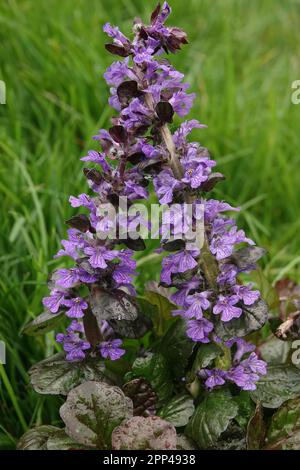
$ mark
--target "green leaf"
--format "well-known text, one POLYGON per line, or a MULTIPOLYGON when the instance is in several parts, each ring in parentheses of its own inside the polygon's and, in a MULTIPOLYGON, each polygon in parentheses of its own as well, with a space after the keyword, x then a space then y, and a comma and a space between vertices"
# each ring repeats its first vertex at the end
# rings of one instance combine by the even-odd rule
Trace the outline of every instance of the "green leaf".
POLYGON ((56 427, 48 425, 44 425, 31 429, 24 434, 19 441, 17 447, 18 450, 47 450, 47 442, 49 438, 57 433, 60 429, 56 427))
POLYGON ((252 399, 256 402, 261 402, 262 406, 269 408, 278 408, 283 403, 289 399, 296 398, 300 393, 300 370, 291 365, 275 365, 268 367, 266 375, 260 378, 259 382, 257 384, 257 389, 251 393, 252 399))
POLYGON ((133 409, 132 401, 126 397, 120 388, 102 383, 88 381, 71 390, 64 405, 60 409, 60 414, 66 426, 66 433, 74 440, 83 445, 101 449, 107 449, 111 448, 111 436, 112 432, 123 420, 132 417, 133 409))
POLYGON ((112 382, 110 378, 112 375, 108 373, 102 361, 98 358, 94 359, 90 358, 84 361, 75 363, 66 361, 64 353, 58 353, 32 366, 29 371, 31 383, 34 389, 38 393, 42 394, 59 395, 57 394, 67 395, 70 390, 80 384, 88 380, 103 381, 108 383, 112 382))
POLYGON ((262 343, 258 348, 260 357, 269 364, 283 364, 287 362, 291 345, 289 342, 282 341, 276 338, 277 337, 273 337, 262 343))
POLYGON ((163 354, 167 360, 172 376, 176 379, 181 379, 185 374, 189 359, 193 351, 195 344, 186 336, 186 322, 182 319, 177 319, 169 328, 158 346, 159 352, 163 354))
POLYGON ((249 421, 247 428, 247 434, 246 438, 247 442, 247 450, 259 450, 263 444, 266 432, 265 425, 263 418, 263 410, 259 402, 255 410, 254 414, 249 421))
POLYGON ((165 292, 167 296, 167 289, 157 287, 155 283, 147 283, 147 289, 144 294, 146 300, 156 308, 156 315, 152 309, 152 313, 155 315, 154 320, 154 325, 155 331, 158 336, 162 336, 167 329, 171 321, 173 322, 175 318, 171 316, 171 311, 176 309, 176 306, 172 303, 170 301, 164 294, 165 292))
POLYGON ((242 429, 246 430, 249 420, 253 414, 255 409, 255 406, 250 396, 250 392, 246 391, 239 391, 241 392, 237 395, 233 397, 233 399, 238 406, 238 413, 236 417, 235 416, 235 420, 242 429))
POLYGON ((288 401, 277 410, 272 417, 270 425, 267 433, 265 449, 276 450, 299 450, 300 446, 300 397, 288 401))
POLYGON ((245 432, 233 421, 231 421, 227 428, 220 437, 211 449, 212 450, 246 450, 246 441, 245 432))
POLYGON ((48 311, 45 311, 34 319, 34 320, 28 323, 22 328, 21 333, 26 334, 31 336, 35 336, 43 334, 55 329, 55 328, 60 322, 64 317, 64 312, 58 312, 56 315, 48 311))
POLYGON ((198 349, 197 352, 196 357, 194 361, 192 369, 195 374, 199 369, 205 368, 212 364, 212 361, 219 356, 223 354, 222 350, 217 344, 213 343, 210 343, 206 344, 201 344, 198 349))
POLYGON ((194 412, 194 406, 192 397, 186 394, 182 394, 174 397, 170 401, 170 402, 163 406, 160 410, 158 414, 161 418, 165 419, 176 427, 181 427, 186 425, 194 412))
POLYGON ((151 385, 153 389, 156 393, 158 397, 160 403, 164 403, 167 400, 172 396, 173 386, 172 379, 169 371, 168 364, 165 358, 162 354, 156 353, 150 353, 147 357, 143 358, 137 358, 133 364, 129 379, 136 377, 144 377, 151 385))
POLYGON ((243 313, 240 318, 233 319, 227 322, 222 322, 219 318, 215 327, 215 331, 218 336, 224 340, 228 340, 233 337, 243 337, 261 328, 266 323, 268 316, 268 307, 265 301, 260 299, 252 305, 243 307, 243 313))
POLYGON ((119 427, 115 428, 112 434, 112 446, 113 450, 176 450, 176 442, 177 440, 175 428, 171 424, 157 416, 143 417, 137 416, 123 422, 119 427))
POLYGON ((48 439, 46 445, 47 450, 92 450, 92 448, 90 447, 85 446, 75 441, 67 435, 64 429, 60 429, 56 431, 58 432, 52 434, 48 439))
POLYGON ((220 436, 227 428, 232 419, 238 414, 238 407, 227 390, 223 389, 218 390, 215 390, 207 394, 202 402, 197 407, 189 423, 186 428, 185 433, 195 441, 201 449, 206 449, 213 446, 217 441, 220 436))

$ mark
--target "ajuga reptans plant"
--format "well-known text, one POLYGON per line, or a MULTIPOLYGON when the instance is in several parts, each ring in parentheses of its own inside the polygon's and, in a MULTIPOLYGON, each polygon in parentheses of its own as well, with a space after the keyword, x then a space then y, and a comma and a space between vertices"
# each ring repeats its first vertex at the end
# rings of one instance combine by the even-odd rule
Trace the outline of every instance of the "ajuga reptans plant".
MULTIPOLYGON (((188 42, 186 32, 164 24, 172 11, 166 2, 153 11, 149 26, 138 18, 134 20, 132 40, 116 27, 106 23, 103 30, 112 40, 104 47, 118 58, 103 75, 110 88, 109 103, 115 110, 111 128, 101 131, 94 137, 99 147, 81 159, 90 165, 83 170, 92 193, 69 197, 71 206, 81 210, 68 221, 68 235, 56 257, 70 257, 74 267, 57 269, 50 278, 50 294, 42 300, 47 311, 24 328, 26 332, 33 335, 53 329, 67 317, 66 331, 57 334, 56 341, 62 345, 64 351, 33 366, 30 372, 32 385, 38 393, 69 395, 59 412, 66 426, 62 429, 46 426, 29 431, 20 441, 19 448, 80 448, 149 449, 206 448, 216 446, 224 434, 233 428, 245 448, 247 423, 254 412, 254 402, 260 402, 259 380, 267 373, 266 363, 257 354, 255 345, 244 338, 262 327, 267 322, 268 309, 258 290, 251 285, 242 283, 242 274, 256 269, 256 262, 265 253, 235 225, 235 220, 223 214, 238 210, 227 203, 209 197, 209 192, 225 177, 214 170, 215 164, 206 148, 187 139, 193 129, 205 127, 196 120, 185 121, 172 132, 174 115, 183 118, 188 114, 195 98, 182 74, 171 65, 169 58, 188 42), (110 203, 117 208, 120 196, 126 197, 130 204, 148 199, 152 186, 160 204, 177 205, 168 213, 172 239, 167 239, 162 231, 160 252, 164 254, 159 286, 151 283, 139 297, 135 292, 134 279, 137 274, 134 252, 146 249, 143 239, 120 238, 125 223, 120 213, 116 217, 116 238, 107 237, 111 219, 98 211, 101 204, 110 203), (184 237, 175 236, 197 225, 199 207, 204 218, 204 240, 201 246, 191 246, 184 237), (180 217, 189 203, 193 210, 183 227, 180 217), (216 424, 209 424, 213 416, 216 424)), ((256 419, 262 412, 256 407, 256 419)))

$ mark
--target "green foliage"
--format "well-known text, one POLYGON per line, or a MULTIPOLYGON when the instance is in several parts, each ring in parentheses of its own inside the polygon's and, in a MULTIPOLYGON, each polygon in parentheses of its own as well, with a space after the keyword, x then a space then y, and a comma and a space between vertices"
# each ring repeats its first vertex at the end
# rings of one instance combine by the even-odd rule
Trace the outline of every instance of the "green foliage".
POLYGON ((83 382, 91 380, 100 381, 111 383, 110 376, 103 363, 97 358, 94 359, 90 358, 80 363, 66 362, 64 353, 59 353, 38 363, 31 367, 29 373, 32 386, 37 393, 53 395, 67 395, 70 390, 83 382))
POLYGON ((194 406, 192 397, 186 394, 184 394, 177 396, 173 397, 168 403, 161 408, 158 414, 161 417, 172 424, 176 427, 186 426, 188 422, 194 411, 194 406))
POLYGON ((56 314, 46 311, 38 316, 33 320, 25 325, 22 329, 21 333, 33 336, 41 335, 54 330, 57 325, 64 317, 63 311, 56 314))
POLYGON ((287 400, 293 398, 295 398, 300 395, 300 376, 299 369, 291 365, 274 365, 268 367, 267 375, 261 377, 257 385, 257 389, 250 394, 254 400, 261 403, 265 408, 277 408, 287 400))
POLYGON ((266 438, 266 449, 279 450, 299 450, 300 442, 300 398, 298 397, 297 399, 291 400, 282 405, 276 413, 272 417, 266 438))
POLYGON ((89 381, 82 384, 75 388, 70 392, 66 401, 60 410, 60 414, 66 425, 66 433, 73 439, 83 445, 103 449, 111 448, 111 435, 114 428, 120 424, 123 420, 131 417, 133 410, 132 401, 124 395, 122 391, 117 387, 111 387, 103 383, 89 381))
POLYGON ((153 354, 151 353, 144 358, 143 357, 137 358, 133 364, 131 372, 127 376, 128 380, 137 377, 142 377, 146 379, 151 385, 153 389, 156 393, 158 397, 160 404, 165 403, 172 395, 173 388, 173 384, 169 369, 168 364, 165 358, 162 354, 157 353, 153 354))
POLYGON ((170 326, 166 333, 161 340, 158 348, 167 360, 168 368, 171 372, 171 375, 176 379, 181 379, 185 374, 185 370, 188 364, 188 361, 193 351, 195 344, 187 337, 185 321, 180 318, 170 326))
POLYGON ((228 391, 224 389, 219 389, 207 394, 197 407, 185 431, 187 435, 195 441, 201 449, 206 449, 213 446, 221 435, 227 428, 232 419, 238 414, 238 405, 233 401, 232 397, 228 391))

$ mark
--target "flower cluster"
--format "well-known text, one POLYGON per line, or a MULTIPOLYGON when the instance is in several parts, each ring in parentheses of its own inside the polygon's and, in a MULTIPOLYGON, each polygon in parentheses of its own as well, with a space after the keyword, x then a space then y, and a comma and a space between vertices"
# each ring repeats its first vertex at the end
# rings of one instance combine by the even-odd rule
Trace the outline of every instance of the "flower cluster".
MULTIPOLYGON (((238 210, 223 202, 205 197, 224 176, 212 170, 216 163, 211 159, 208 150, 196 142, 189 142, 188 137, 193 129, 205 127, 196 120, 186 121, 172 134, 168 126, 176 113, 179 118, 186 116, 191 108, 195 95, 188 92, 189 85, 185 83, 183 74, 176 70, 165 57, 165 53, 176 53, 187 40, 186 34, 180 28, 165 26, 171 10, 166 1, 161 8, 159 4, 152 14, 150 25, 144 25, 140 19, 135 20, 133 30, 134 36, 131 41, 116 27, 106 23, 104 30, 111 39, 105 49, 121 58, 108 67, 104 77, 110 88, 109 103, 117 112, 108 131, 103 129, 93 138, 100 143, 101 151, 91 150, 82 160, 95 166, 83 169, 89 185, 95 196, 84 194, 69 199, 72 207, 85 209, 89 213, 74 216, 69 221, 68 239, 62 241, 63 249, 56 255, 72 257, 76 265, 70 269, 59 269, 52 275, 50 296, 44 299, 44 305, 54 314, 62 310, 73 319, 66 335, 58 335, 57 340, 63 344, 69 360, 81 360, 88 350, 100 352, 103 358, 118 359, 125 352, 116 332, 110 331, 109 339, 101 333, 102 323, 97 321, 98 334, 89 335, 87 319, 94 304, 91 294, 96 290, 118 296, 121 292, 134 296, 132 277, 136 274, 132 249, 144 249, 129 240, 120 240, 123 223, 122 217, 118 215, 116 236, 114 240, 104 236, 110 229, 111 219, 98 211, 100 204, 107 201, 116 206, 119 196, 125 196, 129 202, 148 198, 147 186, 151 180, 160 204, 176 205, 177 209, 164 216, 170 224, 173 243, 168 243, 162 230, 162 248, 168 251, 162 262, 161 285, 177 288, 171 299, 179 308, 173 312, 186 320, 187 336, 196 343, 222 342, 223 347, 237 350, 230 368, 198 371, 208 388, 231 381, 243 389, 252 389, 261 374, 265 374, 265 365, 241 338, 220 338, 219 327, 242 317, 246 308, 253 308, 260 300, 260 294, 249 285, 240 285, 238 274, 255 268, 252 263, 237 261, 242 246, 255 245, 225 212, 238 210), (190 245, 185 237, 191 227, 195 227, 203 216, 204 242, 202 246, 190 245), (180 216, 188 203, 193 209, 183 223, 180 216), (242 359, 243 353, 250 353, 249 357, 242 359), (121 241, 126 247, 120 248, 121 241)), ((115 324, 106 318, 109 328, 115 324)))
MULTIPOLYGON (((163 53, 176 52, 187 40, 186 34, 178 28, 168 27, 165 23, 171 11, 166 1, 162 7, 158 6, 151 15, 151 25, 144 25, 138 18, 134 25, 134 38, 132 42, 116 28, 108 24, 103 29, 114 41, 106 46, 107 50, 122 57, 122 61, 114 62, 103 76, 111 87, 110 103, 120 114, 113 121, 126 145, 126 151, 135 157, 131 160, 140 162, 131 173, 131 189, 139 185, 144 188, 139 170, 145 175, 152 177, 154 189, 161 204, 176 204, 183 209, 186 203, 193 204, 193 212, 187 225, 182 224, 174 212, 170 220, 173 238, 189 229, 189 225, 195 226, 198 219, 197 213, 199 206, 204 207, 204 243, 202 247, 179 243, 172 246, 162 263, 161 285, 177 288, 171 299, 179 308, 173 313, 186 319, 188 337, 197 343, 222 342, 216 331, 216 325, 222 323, 226 324, 243 316, 245 308, 255 306, 259 300, 261 294, 250 285, 241 285, 238 279, 239 274, 255 268, 251 263, 237 263, 235 256, 243 246, 251 246, 255 243, 245 236, 244 231, 238 229, 233 219, 224 215, 225 212, 238 210, 223 202, 204 197, 220 181, 224 178, 222 174, 213 172, 214 162, 210 157, 208 150, 196 142, 188 142, 188 136, 194 128, 205 127, 196 120, 185 121, 172 135, 168 127, 175 113, 181 118, 189 112, 195 96, 187 91, 189 87, 183 80, 183 75, 173 68, 163 53)), ((222 343, 227 349, 237 347, 237 352, 231 368, 226 370, 216 369, 199 371, 199 377, 206 378, 205 384, 209 388, 231 381, 243 389, 253 389, 260 375, 266 372, 264 362, 258 359, 251 345, 246 347, 245 340, 234 337, 222 343), (251 351, 251 355, 241 361, 241 350, 246 353, 251 351)), ((124 156, 124 148, 112 148, 121 160, 124 156)), ((142 196, 141 189, 134 191, 142 196)))
POLYGON ((254 353, 255 346, 247 342, 241 338, 236 338, 225 342, 226 346, 229 347, 236 346, 236 351, 234 355, 232 367, 227 370, 217 368, 211 369, 201 369, 198 373, 199 377, 205 381, 205 385, 209 390, 219 385, 223 385, 226 381, 234 383, 243 390, 256 390, 256 383, 259 379, 260 375, 266 375, 266 363, 258 358, 255 352, 254 353), (241 360, 243 356, 249 352, 251 353, 246 359, 241 360))

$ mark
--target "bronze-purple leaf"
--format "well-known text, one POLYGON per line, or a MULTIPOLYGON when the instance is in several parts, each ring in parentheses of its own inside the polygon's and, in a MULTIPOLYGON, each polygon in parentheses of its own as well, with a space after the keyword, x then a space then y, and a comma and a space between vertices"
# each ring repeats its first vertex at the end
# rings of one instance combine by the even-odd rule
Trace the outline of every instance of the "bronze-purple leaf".
POLYGON ((83 168, 83 172, 87 179, 98 185, 102 182, 102 177, 100 172, 94 168, 85 168, 87 167, 83 168))
POLYGON ((67 220, 66 223, 68 225, 73 228, 77 229, 82 232, 86 232, 90 230, 91 228, 91 226, 89 218, 84 214, 81 214, 74 216, 67 220))
POLYGON ((137 82, 133 80, 128 80, 130 81, 125 81, 118 86, 117 90, 117 94, 122 108, 128 106, 128 105, 132 98, 138 96, 139 92, 137 82))
POLYGON ((105 44, 105 46, 106 50, 112 54, 117 55, 123 57, 127 57, 130 53, 129 51, 122 46, 120 46, 113 44, 107 43, 109 44, 105 44))
POLYGON ((161 8, 160 2, 159 1, 156 7, 153 11, 151 15, 151 23, 153 24, 156 20, 157 19, 160 12, 161 8))
POLYGON ((217 173, 212 173, 204 183, 202 183, 201 188, 202 191, 207 192, 211 191, 216 185, 219 182, 226 179, 225 178, 223 174, 215 172, 217 173))
POLYGON ((155 110, 159 119, 162 123, 171 123, 173 118, 174 112, 172 105, 169 102, 165 101, 160 101, 156 106, 155 110))
POLYGON ((126 130, 123 126, 119 125, 115 125, 109 129, 109 133, 115 142, 120 143, 118 144, 123 144, 127 141, 128 137, 128 134, 126 130))

